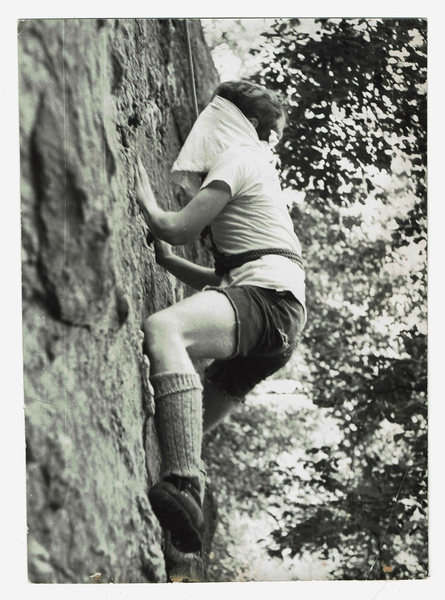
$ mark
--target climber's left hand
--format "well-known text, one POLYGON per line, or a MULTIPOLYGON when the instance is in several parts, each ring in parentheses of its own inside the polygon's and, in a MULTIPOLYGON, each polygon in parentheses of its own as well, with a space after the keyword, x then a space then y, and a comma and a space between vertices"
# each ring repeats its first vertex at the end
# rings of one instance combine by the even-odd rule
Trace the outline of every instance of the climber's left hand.
POLYGON ((159 239, 155 239, 154 242, 155 255, 156 261, 159 265, 164 266, 171 258, 175 256, 173 252, 170 244, 159 239))

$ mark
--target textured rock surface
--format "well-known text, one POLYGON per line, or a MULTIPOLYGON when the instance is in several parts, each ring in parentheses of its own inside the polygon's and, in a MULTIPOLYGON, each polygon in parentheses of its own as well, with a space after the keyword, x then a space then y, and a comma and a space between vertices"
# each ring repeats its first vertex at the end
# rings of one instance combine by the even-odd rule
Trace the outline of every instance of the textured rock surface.
MULTIPOLYGON (((172 195, 168 171, 193 121, 183 22, 168 20, 45 20, 20 22, 19 31, 23 285, 23 318, 28 485, 29 577, 34 582, 127 582, 164 581, 166 577, 161 531, 147 501, 147 488, 158 474, 159 456, 152 415, 153 407, 145 387, 139 329, 143 317, 183 297, 184 289, 155 264, 153 251, 145 243, 146 229, 133 195, 135 154, 141 155, 162 206, 175 209, 180 200, 172 195)), ((204 106, 218 81, 197 20, 191 24, 199 100, 204 106)), ((203 244, 197 243, 186 250, 188 256, 205 264, 209 258, 203 244)))

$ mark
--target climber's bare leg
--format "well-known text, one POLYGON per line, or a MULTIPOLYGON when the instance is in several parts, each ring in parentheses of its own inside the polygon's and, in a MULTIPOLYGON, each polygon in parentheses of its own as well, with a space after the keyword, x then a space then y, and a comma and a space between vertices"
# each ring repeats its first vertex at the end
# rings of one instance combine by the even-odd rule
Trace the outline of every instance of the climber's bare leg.
POLYGON ((210 431, 220 423, 235 409, 239 406, 241 400, 232 398, 224 392, 220 390, 213 384, 207 380, 204 382, 203 399, 203 432, 206 433, 210 431))
POLYGON ((234 352, 236 341, 236 319, 234 309, 230 302, 225 295, 213 290, 208 290, 194 295, 170 307, 152 315, 144 322, 143 327, 145 337, 144 348, 150 360, 151 374, 166 372, 191 372, 195 370, 191 359, 202 358, 217 358, 222 359, 230 357, 234 352))

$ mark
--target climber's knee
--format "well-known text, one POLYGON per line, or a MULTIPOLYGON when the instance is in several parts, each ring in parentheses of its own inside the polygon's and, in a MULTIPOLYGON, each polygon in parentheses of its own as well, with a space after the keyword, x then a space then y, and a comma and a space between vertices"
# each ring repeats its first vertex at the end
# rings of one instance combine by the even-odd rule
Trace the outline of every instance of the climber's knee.
POLYGON ((151 361, 154 354, 157 356, 164 351, 171 353, 173 347, 178 345, 183 345, 180 323, 179 325, 172 315, 167 314, 168 311, 162 311, 149 316, 143 324, 144 340, 144 350, 151 361))

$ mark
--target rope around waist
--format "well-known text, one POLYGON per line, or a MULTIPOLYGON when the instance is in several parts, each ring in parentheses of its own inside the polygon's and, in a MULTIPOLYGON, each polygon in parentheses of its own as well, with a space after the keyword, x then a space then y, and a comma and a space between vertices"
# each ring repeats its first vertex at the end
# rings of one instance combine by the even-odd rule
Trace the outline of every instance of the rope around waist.
POLYGON ((225 255, 221 253, 214 248, 215 270, 216 275, 221 276, 233 269, 239 267, 248 262, 256 260, 268 254, 279 255, 288 258, 299 265, 304 271, 304 264, 301 256, 297 253, 288 249, 275 248, 259 249, 232 255, 225 255))

